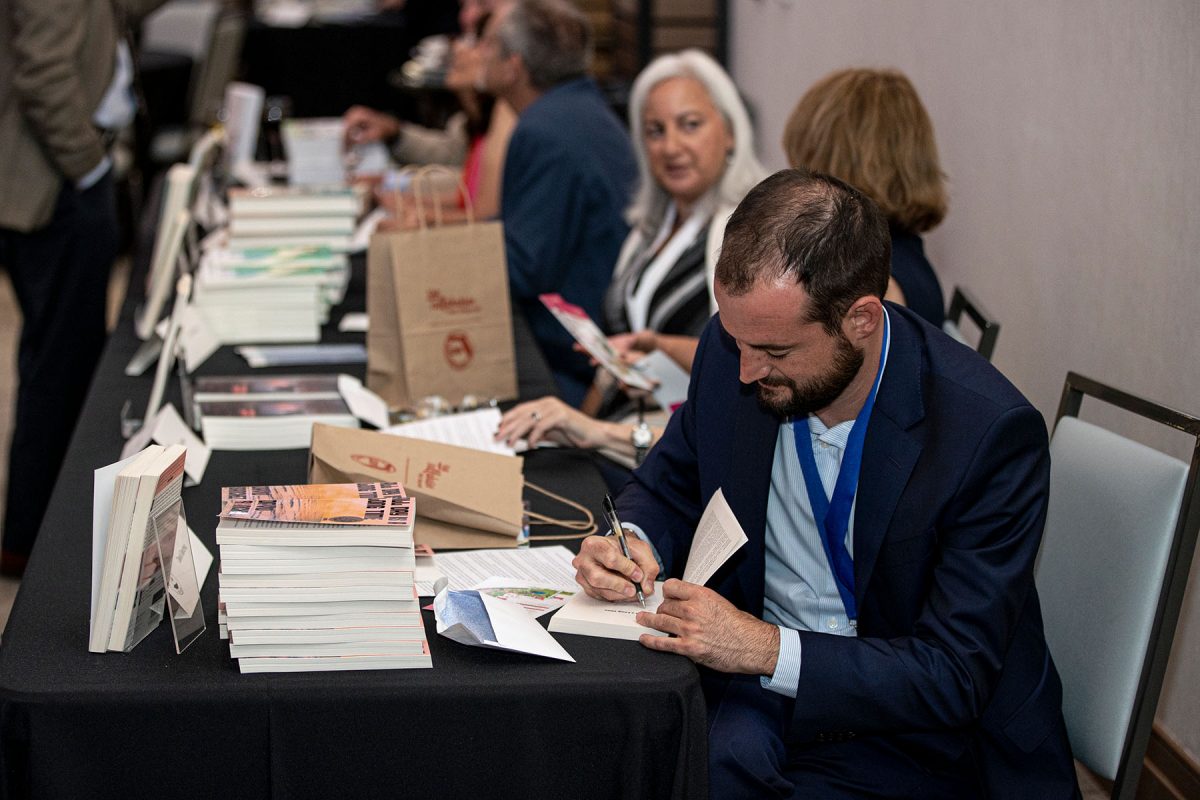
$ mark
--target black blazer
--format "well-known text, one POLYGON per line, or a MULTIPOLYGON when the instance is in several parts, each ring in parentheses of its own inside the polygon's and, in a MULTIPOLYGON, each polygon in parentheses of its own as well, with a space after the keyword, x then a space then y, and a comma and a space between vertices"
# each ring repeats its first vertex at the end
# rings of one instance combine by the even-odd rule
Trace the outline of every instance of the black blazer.
MULTIPOLYGON (((1061 710, 1061 684, 1044 640, 1033 569, 1045 519, 1050 464, 1044 419, 1001 374, 985 360, 904 309, 888 303, 892 346, 866 437, 855 512, 854 557, 859 620, 856 639, 801 631, 802 665, 789 738, 805 741, 817 732, 842 731, 890 736, 918 754, 932 750, 952 758, 971 748, 986 795, 993 798, 1076 798, 1078 790, 1061 710)), ((765 520, 771 468, 780 419, 757 405, 754 387, 739 383, 737 347, 715 317, 705 330, 695 359, 688 402, 674 414, 663 437, 617 501, 622 519, 640 525, 654 541, 669 576, 681 575, 695 525, 712 494, 720 487, 750 540, 708 583, 739 607, 761 618, 763 606, 765 520)))

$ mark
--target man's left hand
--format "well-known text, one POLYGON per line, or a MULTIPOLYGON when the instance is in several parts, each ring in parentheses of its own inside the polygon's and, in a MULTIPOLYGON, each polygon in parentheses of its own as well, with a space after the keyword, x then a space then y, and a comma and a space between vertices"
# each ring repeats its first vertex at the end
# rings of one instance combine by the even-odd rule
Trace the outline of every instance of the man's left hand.
POLYGON ((774 672, 779 648, 779 628, 738 609, 723 597, 710 589, 672 578, 663 585, 663 600, 656 613, 641 612, 636 616, 639 624, 673 635, 671 638, 642 635, 639 642, 651 649, 681 654, 700 664, 721 672, 771 676, 774 672))

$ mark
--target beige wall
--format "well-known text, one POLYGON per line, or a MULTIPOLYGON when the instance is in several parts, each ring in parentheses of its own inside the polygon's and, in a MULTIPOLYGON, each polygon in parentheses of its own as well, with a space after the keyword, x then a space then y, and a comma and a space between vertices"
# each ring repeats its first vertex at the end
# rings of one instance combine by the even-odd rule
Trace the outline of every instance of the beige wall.
MULTIPOLYGON (((785 116, 808 85, 833 69, 849 66, 897 66, 912 78, 932 115, 952 193, 950 216, 926 241, 947 293, 956 283, 970 287, 1002 324, 994 362, 1052 419, 1066 370, 1082 372, 1195 414, 1200 411, 1200 374, 1195 356, 1200 330, 1200 5, 1196 0, 1003 2, 968 0, 841 1, 815 0, 731 0, 731 71, 756 108, 762 158, 772 168, 786 166, 779 144, 785 116)), ((1200 587, 1200 570, 1195 568, 1159 718, 1192 755, 1200 754, 1200 587)), ((1186 459, 1185 437, 1109 414, 1088 414, 1084 416, 1186 459)))

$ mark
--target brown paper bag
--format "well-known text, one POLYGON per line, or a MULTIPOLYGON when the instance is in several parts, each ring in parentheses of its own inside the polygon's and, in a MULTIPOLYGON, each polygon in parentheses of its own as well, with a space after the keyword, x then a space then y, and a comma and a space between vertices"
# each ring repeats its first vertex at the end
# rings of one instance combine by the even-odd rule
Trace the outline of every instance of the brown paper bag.
POLYGON ((414 407, 420 398, 437 394, 456 404, 466 393, 485 398, 515 399, 517 388, 508 281, 502 228, 498 222, 471 223, 373 235, 368 254, 368 386, 393 407, 414 407))
POLYGON ((400 481, 408 495, 416 498, 417 518, 414 533, 417 542, 444 549, 516 547, 523 528, 523 461, 519 458, 365 430, 338 427, 314 423, 309 463, 309 482, 318 483, 400 481))

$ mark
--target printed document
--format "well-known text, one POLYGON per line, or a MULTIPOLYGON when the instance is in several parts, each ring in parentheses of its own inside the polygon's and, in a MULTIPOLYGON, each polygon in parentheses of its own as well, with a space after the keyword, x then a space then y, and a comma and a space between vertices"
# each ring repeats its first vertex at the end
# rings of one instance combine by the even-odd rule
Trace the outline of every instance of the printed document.
POLYGON ((384 428, 384 433, 512 456, 525 448, 516 449, 494 439, 502 414, 497 408, 485 408, 467 412, 412 421, 384 428))
MULTIPOLYGON (((544 586, 577 589, 575 570, 571 563, 573 555, 566 547, 559 545, 549 547, 440 552, 433 557, 436 568, 447 579, 452 589, 466 589, 478 586, 492 577, 503 576, 544 586)), ((422 596, 434 595, 433 583, 423 583, 418 575, 417 592, 422 596)))

